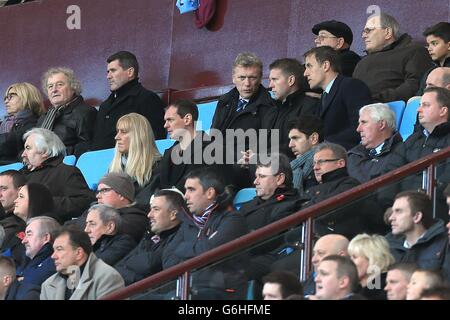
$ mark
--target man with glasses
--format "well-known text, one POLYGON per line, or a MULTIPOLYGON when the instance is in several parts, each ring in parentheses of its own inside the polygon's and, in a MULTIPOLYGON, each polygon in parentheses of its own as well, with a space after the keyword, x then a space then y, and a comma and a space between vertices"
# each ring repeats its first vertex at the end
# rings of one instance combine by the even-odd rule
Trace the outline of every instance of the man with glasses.
MULTIPOLYGON (((148 228, 148 219, 146 214, 148 206, 136 203, 135 201, 135 189, 131 179, 126 173, 108 173, 99 181, 96 196, 98 204, 104 204, 116 209, 121 216, 122 220, 120 232, 128 234, 138 243, 141 239, 148 228)), ((88 209, 81 217, 77 219, 76 224, 83 230, 85 229, 86 219, 88 213, 88 209)))
POLYGON ((364 57, 357 65, 353 74, 354 78, 359 79, 365 82, 371 90, 372 96, 376 101, 383 102, 389 102, 398 100, 402 100, 406 101, 410 98, 415 95, 419 87, 420 80, 427 70, 432 67, 432 61, 426 49, 422 46, 412 43, 410 34, 400 34, 400 27, 395 18, 382 12, 380 15, 373 15, 368 18, 362 33, 362 37, 364 41, 368 55, 364 57))
POLYGON ((351 77, 357 63, 361 60, 360 56, 350 49, 353 39, 353 35, 352 31, 348 25, 342 22, 334 20, 324 21, 313 26, 312 31, 316 36, 314 40, 316 47, 325 46, 331 47, 339 53, 339 63, 341 74, 347 77, 351 77))
MULTIPOLYGON (((325 142, 318 145, 314 150, 313 167, 315 176, 319 184, 308 189, 302 196, 304 201, 303 208, 313 205, 359 185, 358 180, 350 177, 347 171, 347 152, 341 145, 325 142)), ((332 211, 332 213, 321 217, 315 220, 314 227, 314 231, 317 236, 333 233, 341 234, 350 239, 357 234, 369 230, 370 219, 374 212, 371 204, 363 199, 363 202, 358 201, 344 207, 332 211)))

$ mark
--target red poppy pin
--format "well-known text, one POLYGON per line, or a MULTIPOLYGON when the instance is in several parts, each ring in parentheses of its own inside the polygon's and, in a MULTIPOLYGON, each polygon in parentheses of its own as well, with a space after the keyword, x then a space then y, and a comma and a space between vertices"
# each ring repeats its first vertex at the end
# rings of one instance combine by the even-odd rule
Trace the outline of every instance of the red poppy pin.
POLYGON ((278 202, 283 201, 285 197, 283 194, 281 194, 277 196, 276 199, 278 202))
POLYGON ((16 234, 16 236, 21 240, 23 240, 25 238, 25 234, 23 231, 16 234))

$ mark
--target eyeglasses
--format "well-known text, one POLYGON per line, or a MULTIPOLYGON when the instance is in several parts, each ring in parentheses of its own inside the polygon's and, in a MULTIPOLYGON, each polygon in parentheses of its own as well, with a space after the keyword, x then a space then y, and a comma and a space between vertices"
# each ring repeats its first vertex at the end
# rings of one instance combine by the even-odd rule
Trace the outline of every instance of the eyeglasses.
POLYGON ((114 189, 111 188, 105 188, 101 189, 98 189, 96 192, 97 196, 99 194, 105 194, 105 193, 110 191, 114 189))
POLYGON ((10 93, 6 95, 5 95, 4 99, 5 103, 7 100, 11 100, 13 97, 18 96, 17 93, 10 93))
POLYGON ((332 36, 318 35, 319 36, 315 36, 315 40, 319 40, 321 42, 328 38, 337 38, 336 36, 332 36))
POLYGON ((334 158, 336 159, 321 159, 314 161, 313 160, 313 164, 314 166, 319 165, 323 165, 324 163, 337 161, 342 159, 334 158))
POLYGON ((374 27, 372 28, 364 28, 362 31, 362 35, 367 35, 369 34, 376 29, 386 29, 383 27, 374 27))

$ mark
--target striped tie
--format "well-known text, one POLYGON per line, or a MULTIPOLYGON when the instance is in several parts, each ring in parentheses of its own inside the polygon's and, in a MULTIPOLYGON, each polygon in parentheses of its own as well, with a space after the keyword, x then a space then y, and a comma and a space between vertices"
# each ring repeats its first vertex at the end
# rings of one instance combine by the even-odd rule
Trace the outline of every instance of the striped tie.
POLYGON ((236 110, 236 112, 239 112, 245 109, 246 104, 247 106, 247 101, 243 99, 239 99, 236 110))

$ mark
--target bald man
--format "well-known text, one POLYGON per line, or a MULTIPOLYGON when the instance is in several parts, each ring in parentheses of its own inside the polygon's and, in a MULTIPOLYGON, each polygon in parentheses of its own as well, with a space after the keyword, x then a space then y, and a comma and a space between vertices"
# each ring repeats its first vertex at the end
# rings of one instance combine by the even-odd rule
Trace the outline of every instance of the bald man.
POLYGON ((426 83, 426 87, 440 87, 445 88, 450 91, 450 67, 439 67, 430 72, 430 73, 427 78, 426 83))
POLYGON ((303 285, 304 287, 304 295, 315 295, 315 278, 318 266, 324 257, 331 255, 335 255, 348 256, 347 248, 350 241, 345 237, 341 235, 337 234, 327 234, 318 239, 315 244, 313 250, 312 257, 311 261, 313 266, 313 271, 303 285))

